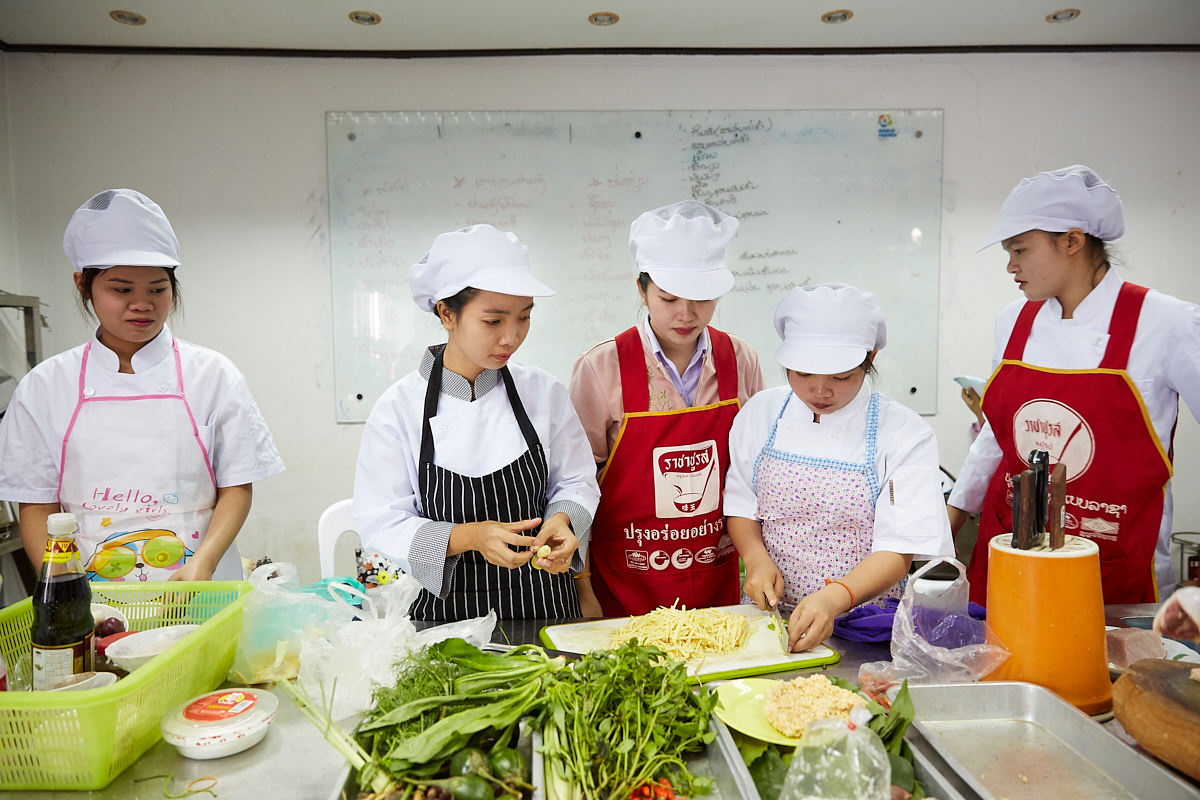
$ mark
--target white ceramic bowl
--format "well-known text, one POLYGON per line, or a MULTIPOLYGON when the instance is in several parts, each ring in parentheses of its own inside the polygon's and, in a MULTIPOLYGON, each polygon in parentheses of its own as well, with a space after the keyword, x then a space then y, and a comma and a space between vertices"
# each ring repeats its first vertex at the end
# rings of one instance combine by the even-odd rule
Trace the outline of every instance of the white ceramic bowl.
POLYGON ((112 685, 118 679, 116 675, 110 672, 88 672, 73 676, 73 682, 45 690, 49 692, 66 691, 77 691, 102 688, 112 685))
POLYGON ((188 624, 168 626, 136 633, 114 642, 106 650, 105 654, 108 659, 122 669, 131 673, 145 664, 200 626, 188 624))
POLYGON ((129 622, 125 614, 119 610, 111 606, 105 604, 91 603, 91 611, 96 624, 105 619, 116 618, 120 620, 125 627, 126 632, 129 630, 129 622))

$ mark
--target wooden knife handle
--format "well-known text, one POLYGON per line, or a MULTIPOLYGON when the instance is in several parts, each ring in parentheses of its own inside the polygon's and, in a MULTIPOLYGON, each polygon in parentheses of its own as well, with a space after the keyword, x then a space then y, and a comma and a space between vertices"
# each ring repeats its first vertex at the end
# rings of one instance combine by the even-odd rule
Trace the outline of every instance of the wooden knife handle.
POLYGON ((1055 465, 1050 477, 1049 532, 1050 536, 1049 545, 1052 550, 1061 549, 1065 542, 1065 532, 1064 528, 1065 504, 1066 467, 1061 462, 1055 465))
POLYGON ((1017 549, 1028 550, 1033 546, 1033 534, 1035 522, 1036 504, 1035 490, 1036 478, 1032 470, 1026 470, 1020 474, 1020 507, 1015 534, 1017 538, 1017 549))

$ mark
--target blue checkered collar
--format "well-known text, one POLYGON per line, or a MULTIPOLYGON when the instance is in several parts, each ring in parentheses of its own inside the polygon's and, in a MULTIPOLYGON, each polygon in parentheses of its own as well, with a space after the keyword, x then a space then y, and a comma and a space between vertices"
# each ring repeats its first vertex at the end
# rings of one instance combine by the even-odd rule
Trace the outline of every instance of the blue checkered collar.
MULTIPOLYGON (((868 379, 864 381, 857 395, 844 407, 834 412, 821 415, 820 424, 842 427, 846 425, 849 420, 860 414, 866 413, 867 408, 872 392, 868 379)), ((789 403, 786 416, 791 419, 803 419, 808 422, 812 423, 812 411, 796 396, 793 402, 789 403)))

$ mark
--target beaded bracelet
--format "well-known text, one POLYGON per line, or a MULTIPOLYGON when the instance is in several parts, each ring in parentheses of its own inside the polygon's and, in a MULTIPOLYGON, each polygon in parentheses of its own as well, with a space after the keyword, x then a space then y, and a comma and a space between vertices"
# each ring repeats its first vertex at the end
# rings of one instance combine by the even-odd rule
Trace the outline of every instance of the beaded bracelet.
POLYGON ((840 580, 833 580, 826 578, 824 581, 825 585, 836 584, 841 585, 850 594, 851 604, 851 610, 856 606, 854 594, 850 587, 840 580))

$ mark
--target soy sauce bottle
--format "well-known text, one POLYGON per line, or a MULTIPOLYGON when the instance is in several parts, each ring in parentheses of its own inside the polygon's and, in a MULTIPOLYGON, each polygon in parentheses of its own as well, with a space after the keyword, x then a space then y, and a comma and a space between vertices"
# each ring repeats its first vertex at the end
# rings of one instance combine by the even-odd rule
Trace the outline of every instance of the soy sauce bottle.
POLYGON ((75 540, 76 524, 75 516, 70 513, 56 513, 48 517, 48 539, 40 575, 32 598, 33 624, 31 633, 32 665, 32 686, 35 691, 47 688, 74 675, 92 670, 93 636, 93 619, 90 607, 91 591, 75 540))

